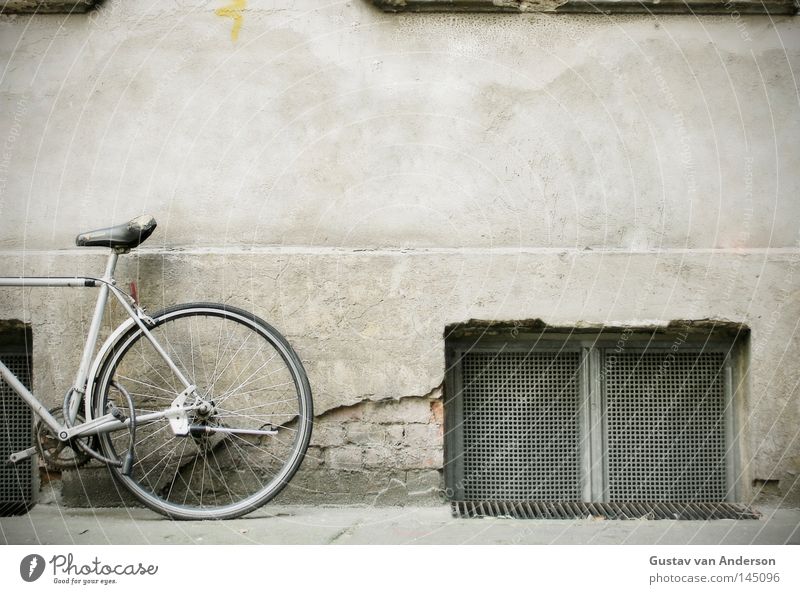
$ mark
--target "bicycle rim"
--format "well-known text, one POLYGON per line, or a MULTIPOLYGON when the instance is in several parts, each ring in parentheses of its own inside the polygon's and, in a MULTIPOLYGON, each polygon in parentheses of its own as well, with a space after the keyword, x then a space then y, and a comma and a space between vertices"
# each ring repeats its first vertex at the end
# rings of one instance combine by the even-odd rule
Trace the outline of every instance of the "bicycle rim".
MULTIPOLYGON (((173 308, 154 316, 156 325, 149 330, 204 399, 213 404, 210 411, 189 413, 188 420, 194 431, 188 436, 176 435, 167 419, 136 423, 135 461, 130 476, 123 475, 119 468, 109 467, 119 481, 148 507, 176 519, 220 519, 240 516, 264 504, 286 485, 303 460, 311 432, 312 406, 310 389, 303 367, 295 353, 279 333, 263 321, 242 310, 215 304, 194 304, 173 308)), ((184 388, 138 327, 122 337, 114 345, 100 375, 97 415, 107 411, 109 403, 125 411, 126 401, 111 384, 117 381, 132 397, 137 417, 169 408, 184 388)), ((101 435, 101 444, 109 457, 123 458, 131 441, 127 430, 101 435)))

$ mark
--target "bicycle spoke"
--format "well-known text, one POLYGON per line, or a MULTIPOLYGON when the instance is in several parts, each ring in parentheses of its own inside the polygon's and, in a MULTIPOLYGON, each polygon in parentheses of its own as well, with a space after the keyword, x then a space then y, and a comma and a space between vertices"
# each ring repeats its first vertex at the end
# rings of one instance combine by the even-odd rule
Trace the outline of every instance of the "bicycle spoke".
POLYGON ((135 378, 117 373, 116 376, 117 378, 121 378, 127 381, 131 381, 139 384, 154 388, 154 389, 165 392, 171 395, 173 400, 177 393, 157 386, 148 382, 136 379, 135 378))
MULTIPOLYGON (((179 479, 183 483, 184 489, 187 495, 191 492, 191 487, 189 483, 177 472, 175 472, 171 481, 170 482, 170 486, 165 498, 170 499, 173 491, 173 490, 179 479)), ((181 458, 184 455, 188 442, 184 442, 184 448, 181 453, 181 458)))
MULTIPOLYGON (((159 475, 159 479, 155 484, 159 484, 161 477, 166 469, 168 465, 167 461, 174 451, 180 446, 180 442, 176 440, 171 440, 175 442, 167 457, 160 459, 165 462, 165 466, 159 475)), ((161 449, 172 442, 165 442, 164 444, 152 452, 147 456, 140 461, 142 462, 148 458, 161 449)), ((145 480, 149 474, 153 472, 158 467, 158 463, 147 472, 141 477, 141 480, 145 480)))
POLYGON ((189 326, 189 332, 188 332, 190 344, 190 353, 192 368, 192 374, 190 379, 189 377, 189 381, 196 384, 197 378, 196 380, 195 357, 195 353, 193 332, 191 330, 191 323, 189 326))
MULTIPOLYGON (((142 356, 142 360, 161 378, 165 385, 169 386, 174 394, 181 393, 178 391, 176 391, 174 384, 168 381, 164 377, 155 367, 150 361, 144 358, 144 353, 142 348, 140 346, 140 353, 142 356)), ((159 361, 163 362, 159 355, 159 361)), ((155 349, 150 349, 154 351, 155 353, 155 349)))
POLYGON ((187 372, 187 368, 185 364, 177 351, 170 341, 168 334, 164 331, 164 338, 167 343, 168 347, 172 350, 173 354, 177 357, 182 372, 186 377, 187 372))
POLYGON ((213 458, 219 472, 219 482, 224 486, 228 493, 231 499, 231 503, 234 503, 235 501, 233 494, 228 486, 228 481, 224 479, 224 474, 220 466, 215 452, 215 448, 211 448, 210 453, 213 458))
POLYGON ((239 457, 247 466, 256 481, 259 482, 261 481, 260 477, 258 476, 249 461, 243 448, 231 440, 230 442, 233 447, 239 452, 239 457))
POLYGON ((238 354, 253 334, 248 334, 247 339, 242 344, 237 351, 231 358, 222 370, 217 374, 217 365, 224 357, 225 353, 227 353, 234 335, 232 331, 228 337, 228 341, 220 357, 219 355, 215 364, 215 369, 212 373, 212 381, 211 385, 208 389, 208 392, 213 394, 216 383, 234 359, 236 354, 238 354))
POLYGON ((155 431, 144 437, 140 440, 136 442, 134 446, 135 448, 139 446, 147 441, 151 440, 154 436, 170 428, 170 424, 164 424, 163 426, 155 431))
MULTIPOLYGON (((273 360, 276 354, 274 354, 266 361, 249 376, 245 380, 245 381, 232 391, 230 390, 230 386, 219 396, 221 397, 227 394, 234 392, 239 389, 244 385, 246 385, 253 376, 257 373, 272 360, 273 360)), ((233 383, 237 382, 239 378, 244 371, 249 365, 252 360, 255 356, 255 353, 248 362, 246 366, 244 366, 237 377, 233 383)), ((259 352, 263 349, 263 345, 259 350, 259 352)))
MULTIPOLYGON (((150 331, 177 367, 197 389, 198 402, 191 401, 183 413, 190 426, 211 427, 211 431, 176 437, 167 417, 138 422, 135 442, 131 445, 129 434, 121 430, 99 435, 100 442, 111 457, 121 458, 130 447, 135 453, 135 467, 131 476, 122 476, 118 467, 110 469, 138 498, 152 508, 177 518, 195 519, 237 517, 274 496, 297 469, 308 444, 311 407, 310 396, 300 362, 277 333, 251 316, 223 305, 197 304, 156 314, 150 331), (280 435, 238 434, 235 429, 250 430, 273 427, 280 435), (234 433, 214 433, 215 425, 234 433)), ((166 413, 179 394, 174 373, 139 330, 134 329, 113 345, 109 361, 102 369, 98 384, 104 398, 94 408, 105 411, 110 401, 124 409, 128 405, 109 383, 114 379, 127 388, 135 409, 134 419, 150 413, 166 413)))
POLYGON ((215 385, 217 381, 233 362, 236 358, 236 357, 252 336, 252 334, 248 334, 246 340, 241 344, 237 350, 231 357, 228 362, 218 375, 215 376, 213 380, 211 385, 208 390, 208 393, 213 394, 215 385))
MULTIPOLYGON (((212 372, 212 382, 215 377, 220 358, 220 348, 221 344, 223 323, 223 319, 220 319, 219 324, 219 329, 216 353, 214 361, 214 369, 212 372)), ((211 391, 211 388, 208 389, 211 391)))
MULTIPOLYGON (((264 420, 257 417, 235 413, 235 414, 222 415, 218 415, 218 417, 223 418, 238 418, 242 417, 253 420, 260 423, 264 420)), ((295 431, 295 429, 281 425, 272 425, 275 427, 284 428, 290 430, 295 431)), ((237 427, 227 427, 234 429, 237 427)))
MULTIPOLYGON (((296 398, 290 398, 292 399, 279 400, 238 409, 235 411, 217 406, 217 410, 220 411, 236 414, 246 411, 254 410, 254 409, 267 407, 275 404, 287 402, 296 402, 296 398)), ((260 416, 284 416, 284 413, 265 413, 260 416)))
MULTIPOLYGON (((197 465, 198 458, 195 457, 192 465, 192 469, 189 473, 189 482, 184 481, 187 487, 182 503, 184 505, 186 505, 187 498, 191 490, 191 479, 194 474, 194 471, 197 465)), ((181 471, 178 469, 178 473, 181 471)))
POLYGON ((241 441, 267 455, 281 462, 283 462, 282 458, 278 458, 275 454, 248 442, 239 436, 235 434, 231 434, 234 439, 238 439, 241 441))
MULTIPOLYGON (((203 369, 203 373, 205 378, 205 383, 206 391, 207 393, 207 388, 210 384, 210 377, 208 373, 208 369, 205 360, 204 353, 204 349, 197 347, 197 355, 200 360, 200 363, 203 369)), ((187 326, 189 327, 188 332, 192 340, 192 344, 194 344, 194 332, 192 329, 192 319, 187 326)), ((195 350, 193 346, 193 355, 195 350)))
MULTIPOLYGON (((150 452, 145 456, 137 460, 138 464, 143 464, 146 460, 150 458, 161 450, 169 445, 170 441, 166 441, 155 449, 150 452)), ((171 441, 175 441, 174 439, 171 441)), ((144 478, 146 477, 141 477, 144 478)))
POLYGON ((233 392, 228 394, 223 397, 221 396, 217 398, 217 402, 223 402, 235 394, 239 396, 261 392, 288 385, 293 385, 294 381, 288 380, 290 381, 274 384, 268 386, 239 393, 233 392))
MULTIPOLYGON (((256 357, 259 354, 264 350, 264 344, 256 352, 252 354, 250 358, 241 368, 238 374, 222 393, 225 394, 229 392, 231 386, 237 383, 239 379, 244 372, 250 365, 250 364, 256 357)), ((250 376, 249 375, 248 380, 250 376)))

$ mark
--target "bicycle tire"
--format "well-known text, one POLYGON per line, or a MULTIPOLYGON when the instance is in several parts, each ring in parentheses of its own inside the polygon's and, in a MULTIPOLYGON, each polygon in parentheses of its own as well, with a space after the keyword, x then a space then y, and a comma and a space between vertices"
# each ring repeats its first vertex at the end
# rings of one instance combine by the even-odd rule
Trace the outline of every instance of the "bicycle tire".
MULTIPOLYGON (((146 506, 170 518, 186 520, 235 518, 255 510, 277 495, 289 482, 302 462, 312 434, 313 405, 310 385, 300 359, 283 336, 265 321, 241 309, 214 303, 189 303, 168 308, 152 316, 155 323, 149 330, 180 369, 214 407, 204 415, 190 413, 193 426, 210 428, 210 435, 175 435, 167 419, 136 424, 133 471, 127 477, 119 467, 108 465, 113 477, 146 506), (275 431, 275 435, 248 435, 216 431, 248 430, 275 431)), ((106 414, 110 403, 126 412, 125 400, 116 396, 115 380, 132 395, 136 417, 170 406, 170 400, 182 391, 177 380, 137 325, 116 340, 100 368, 95 395, 95 414, 106 414)), ((130 441, 129 431, 99 434, 101 449, 111 459, 121 459, 127 451, 130 441)))

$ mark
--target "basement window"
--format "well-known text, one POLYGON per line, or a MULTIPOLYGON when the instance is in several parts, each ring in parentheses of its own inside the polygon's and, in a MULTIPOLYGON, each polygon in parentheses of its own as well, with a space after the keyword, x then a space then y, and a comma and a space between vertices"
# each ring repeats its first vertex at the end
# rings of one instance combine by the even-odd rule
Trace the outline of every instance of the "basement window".
POLYGON ((386 12, 458 12, 527 13, 531 12, 620 14, 629 13, 660 14, 725 14, 734 18, 750 14, 792 15, 797 13, 798 8, 794 0, 373 0, 374 4, 386 12))
POLYGON ((670 504, 717 504, 734 502, 739 498, 736 414, 747 330, 686 326, 648 329, 623 328, 598 330, 492 326, 451 328, 447 343, 445 474, 448 496, 455 501, 500 502, 575 502, 613 504, 640 502, 651 512, 670 504))
POLYGON ((42 14, 57 13, 68 14, 85 13, 103 0, 5 0, 3 4, 0 8, 0 14, 42 14))

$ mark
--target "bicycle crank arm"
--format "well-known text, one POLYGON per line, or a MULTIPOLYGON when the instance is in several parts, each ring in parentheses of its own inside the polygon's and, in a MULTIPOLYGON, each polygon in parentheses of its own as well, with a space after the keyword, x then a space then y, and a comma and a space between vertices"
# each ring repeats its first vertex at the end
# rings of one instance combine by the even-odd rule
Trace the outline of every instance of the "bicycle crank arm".
POLYGON ((22 451, 10 454, 7 461, 8 465, 16 464, 31 457, 37 453, 37 448, 34 446, 22 451))
POLYGON ((242 429, 234 429, 221 427, 203 426, 194 425, 189 427, 190 434, 195 435, 202 435, 218 433, 227 434, 258 435, 277 435, 278 431, 274 429, 268 430, 242 429))

